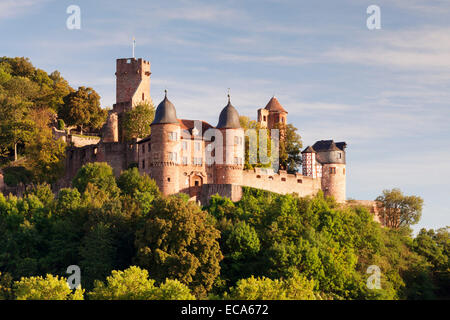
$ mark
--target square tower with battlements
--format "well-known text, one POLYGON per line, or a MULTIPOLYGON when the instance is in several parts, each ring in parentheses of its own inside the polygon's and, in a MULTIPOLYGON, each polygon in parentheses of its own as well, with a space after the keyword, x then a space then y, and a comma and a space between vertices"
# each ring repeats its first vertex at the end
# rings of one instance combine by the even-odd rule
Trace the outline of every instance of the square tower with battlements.
POLYGON ((116 102, 113 107, 113 111, 119 114, 125 111, 131 110, 136 105, 143 102, 151 103, 150 90, 150 77, 151 73, 150 68, 150 62, 142 59, 130 58, 123 58, 121 59, 117 59, 116 64, 116 102))

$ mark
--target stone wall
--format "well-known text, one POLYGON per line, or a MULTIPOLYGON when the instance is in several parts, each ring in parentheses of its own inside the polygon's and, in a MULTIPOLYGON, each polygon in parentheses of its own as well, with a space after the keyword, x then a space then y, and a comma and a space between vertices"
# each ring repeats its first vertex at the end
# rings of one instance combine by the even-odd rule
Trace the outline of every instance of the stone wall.
POLYGON ((242 196, 242 187, 237 185, 225 184, 218 185, 216 184, 204 184, 201 188, 201 194, 200 201, 203 205, 207 205, 211 197, 212 196, 218 194, 221 196, 230 198, 234 202, 239 201, 242 196))
POLYGON ((297 193, 300 197, 309 196, 314 196, 321 188, 321 180, 299 174, 287 174, 286 171, 280 171, 277 175, 270 169, 256 168, 257 169, 243 171, 243 186, 251 187, 265 190, 281 194, 297 193))
POLYGON ((94 136, 83 136, 69 135, 68 140, 68 142, 73 144, 73 146, 78 147, 82 147, 90 145, 95 145, 99 143, 100 139, 100 137, 94 136))

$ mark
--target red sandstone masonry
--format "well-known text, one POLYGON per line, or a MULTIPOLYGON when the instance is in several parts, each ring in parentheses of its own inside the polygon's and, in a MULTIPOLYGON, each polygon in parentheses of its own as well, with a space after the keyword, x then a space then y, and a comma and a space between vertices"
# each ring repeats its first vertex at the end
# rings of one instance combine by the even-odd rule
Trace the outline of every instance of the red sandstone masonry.
POLYGON ((284 171, 280 170, 280 174, 267 174, 264 169, 256 168, 257 169, 243 171, 243 186, 251 187, 265 190, 281 194, 297 193, 300 196, 314 196, 321 188, 321 183, 320 179, 314 179, 311 177, 304 176, 300 174, 288 174, 284 171))

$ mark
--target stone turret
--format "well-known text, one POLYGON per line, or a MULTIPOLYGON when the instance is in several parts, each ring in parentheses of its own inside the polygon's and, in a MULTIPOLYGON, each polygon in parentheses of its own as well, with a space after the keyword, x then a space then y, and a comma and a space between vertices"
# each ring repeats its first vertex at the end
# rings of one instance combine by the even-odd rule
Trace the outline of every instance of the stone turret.
POLYGON ((222 149, 223 155, 223 163, 221 164, 216 163, 216 184, 225 184, 242 185, 244 157, 244 130, 240 127, 239 115, 236 109, 231 105, 230 96, 228 96, 228 103, 220 114, 218 123, 216 127, 221 132, 223 139, 222 149))
POLYGON ((336 143, 332 140, 322 140, 315 143, 312 147, 317 153, 316 156, 317 161, 322 164, 322 189, 326 196, 333 196, 336 200, 338 202, 342 203, 346 201, 346 154, 345 149, 347 145, 345 142, 336 143))
POLYGON ((261 127, 262 128, 266 128, 271 129, 280 128, 281 130, 280 135, 280 139, 284 139, 285 134, 284 129, 287 123, 287 115, 288 113, 279 102, 276 97, 272 97, 267 104, 265 108, 258 109, 257 120, 261 127))
MULTIPOLYGON (((166 90, 165 98, 157 107, 154 120, 151 125, 150 160, 150 167, 151 177, 155 180, 162 193, 166 195, 177 193, 179 192, 180 134, 180 126, 176 114, 176 110, 173 104, 168 99, 166 90)), ((144 166, 148 165, 144 163, 144 166)))

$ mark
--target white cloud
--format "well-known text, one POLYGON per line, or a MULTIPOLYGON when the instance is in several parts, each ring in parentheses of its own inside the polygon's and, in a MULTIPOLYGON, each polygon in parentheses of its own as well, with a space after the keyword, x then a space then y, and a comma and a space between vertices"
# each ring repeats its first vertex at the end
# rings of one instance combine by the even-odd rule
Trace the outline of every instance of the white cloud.
POLYGON ((6 19, 15 17, 29 12, 31 8, 49 1, 50 0, 19 0, 21 1, 15 0, 2 0, 0 3, 0 19, 6 19))
POLYGON ((391 67, 416 71, 430 68, 434 69, 450 71, 450 28, 423 27, 425 28, 419 29, 397 31, 385 30, 380 31, 378 35, 374 33, 369 33, 367 37, 362 39, 359 45, 351 47, 337 46, 324 53, 323 57, 330 61, 334 61, 346 63, 356 63, 374 66, 385 67, 391 67))

